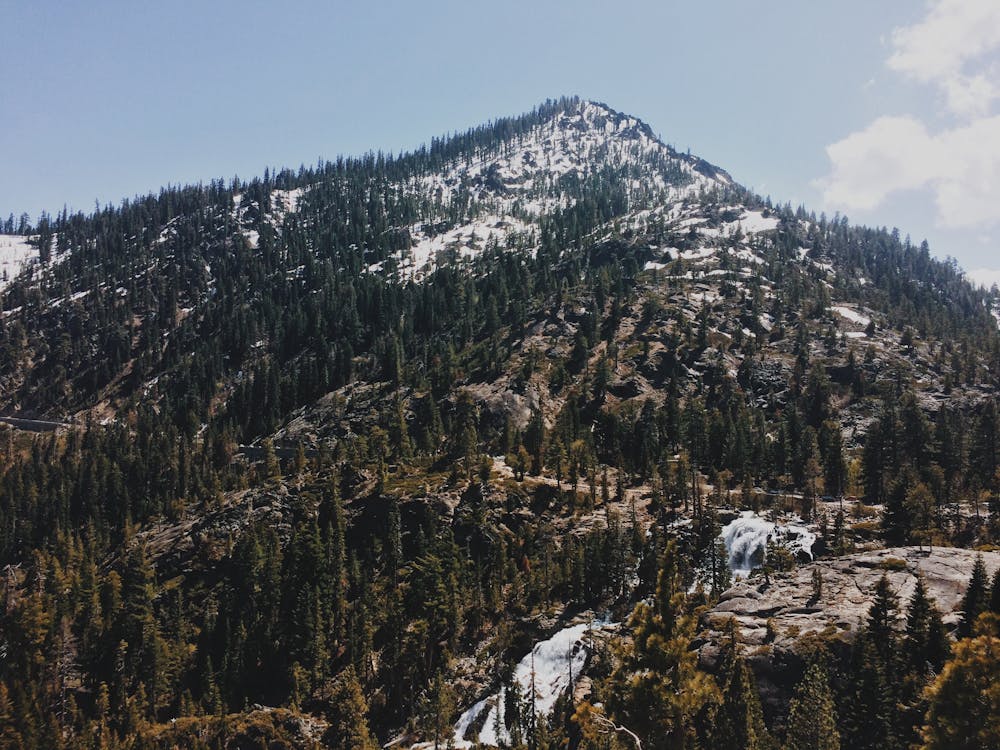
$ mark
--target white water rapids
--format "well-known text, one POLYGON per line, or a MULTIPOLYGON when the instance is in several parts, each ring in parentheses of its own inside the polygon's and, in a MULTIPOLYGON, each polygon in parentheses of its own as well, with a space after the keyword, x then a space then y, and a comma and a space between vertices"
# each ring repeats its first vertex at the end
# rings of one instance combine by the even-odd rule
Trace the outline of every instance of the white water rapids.
MULTIPOLYGON (((567 627, 535 645, 531 652, 523 657, 513 672, 523 696, 530 695, 533 669, 537 713, 544 716, 551 712, 557 698, 569 688, 571 679, 576 680, 585 666, 590 645, 588 635, 591 631, 615 627, 604 619, 567 627)), ((812 557, 812 547, 817 538, 797 517, 786 523, 773 523, 749 511, 744 511, 722 528, 720 536, 726 545, 730 568, 734 575, 745 577, 763 562, 768 541, 773 538, 781 541, 795 554, 803 552, 812 557)), ((477 742, 482 745, 497 747, 500 740, 509 741, 504 719, 504 689, 499 689, 480 700, 466 710, 455 724, 453 744, 454 748, 470 748, 477 742), (479 733, 468 736, 474 726, 481 726, 479 733), (497 736, 498 725, 501 737, 497 736)))
POLYGON ((777 524, 760 517, 752 511, 745 511, 722 528, 720 535, 725 544, 729 559, 729 566, 734 575, 747 577, 753 569, 761 566, 764 560, 768 541, 773 538, 783 542, 794 553, 803 552, 812 558, 812 547, 818 537, 800 522, 777 524))
MULTIPOLYGON (((522 658, 514 670, 514 675, 523 696, 528 696, 532 687, 532 669, 534 673, 535 705, 537 713, 543 717, 550 713, 558 697, 570 687, 570 681, 578 679, 585 665, 590 647, 588 635, 592 631, 610 628, 615 625, 604 620, 574 625, 557 632, 548 639, 538 642, 529 654, 522 658)), ((466 735, 488 706, 488 712, 478 736, 478 742, 483 745, 498 746, 498 739, 509 740, 504 721, 504 690, 501 689, 479 701, 462 714, 455 726, 455 747, 469 747, 466 735), (498 738, 496 729, 499 724, 502 737, 498 738)))

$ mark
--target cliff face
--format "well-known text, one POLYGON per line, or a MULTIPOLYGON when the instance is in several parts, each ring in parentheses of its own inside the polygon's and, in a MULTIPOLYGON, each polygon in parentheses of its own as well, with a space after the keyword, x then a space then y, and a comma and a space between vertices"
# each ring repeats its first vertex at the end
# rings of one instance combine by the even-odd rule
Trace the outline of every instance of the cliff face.
MULTIPOLYGON (((874 586, 883 574, 887 575, 893 590, 898 596, 902 616, 919 576, 923 577, 928 593, 935 601, 947 626, 954 627, 961 617, 961 602, 978 553, 968 549, 900 547, 853 554, 803 565, 790 572, 772 575, 769 585, 761 577, 739 582, 723 595, 717 605, 705 614, 699 656, 703 666, 710 669, 715 667, 726 622, 735 617, 746 655, 758 681, 765 707, 774 708, 782 703, 798 676, 810 642, 819 637, 836 643, 849 644, 864 623, 871 605, 874 586), (823 577, 822 596, 815 598, 812 577, 817 568, 823 577)), ((1000 567, 1000 553, 981 553, 990 576, 1000 567)))

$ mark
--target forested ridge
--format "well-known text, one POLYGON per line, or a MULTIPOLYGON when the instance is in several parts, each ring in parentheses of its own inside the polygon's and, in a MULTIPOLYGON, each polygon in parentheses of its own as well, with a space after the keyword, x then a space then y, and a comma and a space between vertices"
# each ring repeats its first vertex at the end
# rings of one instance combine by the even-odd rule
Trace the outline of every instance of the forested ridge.
MULTIPOLYGON (((3 230, 33 244, 38 259, 0 292, 0 404, 5 414, 67 422, 52 434, 5 429, 0 442, 0 747, 364 747, 476 741, 485 716, 456 738, 456 721, 478 700, 503 687, 499 743, 514 747, 1000 747, 992 687, 1000 580, 986 569, 1000 530, 999 294, 970 286, 957 266, 893 231, 861 227, 754 196, 715 166, 665 146, 643 122, 571 97, 397 155, 374 154, 241 180, 164 190, 92 212, 7 220, 3 230), (903 602, 886 577, 865 594, 864 615, 844 629, 806 632, 788 653, 749 640, 720 605, 734 581, 721 532, 742 511, 811 529, 817 540, 804 555, 773 538, 746 585, 767 588, 803 566, 883 548, 971 548, 988 555, 971 569, 961 608, 941 612, 920 581, 903 602), (595 612, 618 624, 588 646, 586 671, 544 717, 513 673, 537 640, 595 612), (780 679, 759 692, 748 658, 772 648, 780 679), (718 655, 705 659, 706 632, 718 630, 718 655)), ((819 573, 813 605, 830 599, 819 573)))

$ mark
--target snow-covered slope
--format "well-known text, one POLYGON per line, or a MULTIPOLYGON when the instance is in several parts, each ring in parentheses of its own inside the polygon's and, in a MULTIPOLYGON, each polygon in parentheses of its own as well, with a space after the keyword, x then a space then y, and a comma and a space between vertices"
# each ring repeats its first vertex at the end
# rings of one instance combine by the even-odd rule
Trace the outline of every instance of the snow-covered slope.
MULTIPOLYGON (((304 187, 288 190, 272 190, 270 194, 270 211, 264 213, 264 220, 279 229, 286 216, 298 212, 300 200, 305 192, 304 187)), ((241 227, 241 232, 251 247, 256 248, 259 241, 259 232, 253 227, 256 223, 254 219, 260 209, 258 202, 247 199, 240 193, 235 193, 233 197, 233 214, 241 227)))
POLYGON ((4 288, 18 275, 33 262, 37 261, 39 254, 37 245, 28 243, 29 238, 19 235, 0 235, 0 291, 4 288))
MULTIPOLYGON (((622 173, 630 211, 675 205, 704 191, 734 185, 727 173, 695 158, 679 154, 656 138, 645 123, 597 103, 583 101, 577 108, 547 120, 526 135, 509 140, 500 151, 481 154, 478 158, 451 163, 443 172, 414 179, 407 189, 426 201, 438 206, 443 217, 459 202, 471 205, 468 218, 442 232, 434 222, 418 222, 407 228, 412 246, 398 253, 395 261, 401 276, 420 279, 432 266, 439 253, 448 249, 460 258, 474 258, 491 242, 502 248, 511 240, 529 244, 539 217, 574 205, 574 188, 606 170, 622 173)), ((383 271, 383 263, 371 267, 372 271, 383 271)))

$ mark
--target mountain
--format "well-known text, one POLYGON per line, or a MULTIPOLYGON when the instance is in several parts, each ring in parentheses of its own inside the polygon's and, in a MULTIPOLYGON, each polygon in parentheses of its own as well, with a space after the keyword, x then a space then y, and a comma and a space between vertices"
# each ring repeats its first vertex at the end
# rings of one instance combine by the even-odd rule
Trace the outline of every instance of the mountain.
MULTIPOLYGON (((852 225, 755 196, 717 166, 667 146, 639 119, 571 97, 397 155, 374 153, 256 179, 168 189, 93 212, 6 222, 0 241, 0 410, 8 424, 0 485, 0 551, 6 607, 0 632, 0 740, 6 727, 27 747, 107 745, 285 747, 479 739, 526 745, 601 743, 606 723, 670 742, 721 742, 718 717, 740 649, 725 650, 724 595, 731 574, 763 567, 744 587, 770 586, 770 577, 824 569, 815 559, 912 544, 969 547, 993 544, 1000 472, 1000 300, 897 232, 852 225), (698 667, 698 637, 730 656, 698 667), (575 654, 566 673, 551 653, 565 647, 575 654), (554 713, 536 721, 531 694, 554 713), (693 695, 691 705, 673 706, 669 694, 693 695), (549 687, 524 682, 543 673, 549 687)), ((826 650, 839 715, 859 708, 844 675, 876 662, 856 658, 868 641, 816 628, 807 648, 826 650)), ((789 698, 805 669, 798 631, 781 635, 781 677, 762 716, 776 736, 795 729, 789 698)), ((880 681, 891 667, 914 707, 891 730, 900 743, 917 739, 919 673, 885 657, 880 681)), ((972 576, 973 555, 944 553, 940 563, 972 576)), ((842 723, 841 732, 864 746, 872 727, 842 723)), ((866 590, 852 612, 882 600, 866 590)), ((752 659, 758 677, 776 659, 752 659)), ((881 641, 908 637, 896 623, 881 641)))

